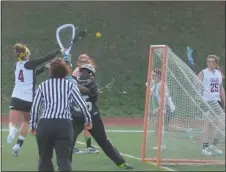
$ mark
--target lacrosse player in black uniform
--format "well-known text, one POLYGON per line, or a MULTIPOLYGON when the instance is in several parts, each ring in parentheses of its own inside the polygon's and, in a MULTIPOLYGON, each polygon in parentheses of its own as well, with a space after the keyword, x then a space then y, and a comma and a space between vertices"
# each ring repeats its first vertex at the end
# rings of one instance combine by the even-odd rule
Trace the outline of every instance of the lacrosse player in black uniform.
MULTIPOLYGON (((103 121, 100 115, 99 108, 97 107, 98 93, 98 85, 96 84, 95 77, 95 70, 92 65, 88 64, 85 64, 79 69, 81 74, 76 79, 78 83, 83 89, 80 89, 81 92, 87 104, 88 108, 89 111, 92 117, 93 124, 93 128, 88 132, 90 132, 92 136, 108 157, 119 167, 125 169, 133 169, 133 167, 127 164, 116 148, 114 147, 108 139, 106 133, 103 121)), ((79 134, 83 131, 84 127, 84 122, 85 122, 84 118, 76 105, 71 112, 74 117, 73 121, 74 129, 74 138, 71 155, 71 159, 72 159, 73 149, 74 144, 76 141, 79 134)))
MULTIPOLYGON (((85 151, 81 150, 75 145, 73 151, 76 154, 80 154, 84 153, 91 154, 95 154, 101 152, 93 145, 92 144, 91 135, 88 130, 84 130, 84 136, 86 143, 86 147, 85 151)), ((95 69, 95 64, 91 57, 86 54, 81 54, 78 58, 77 62, 77 66, 73 72, 72 74, 76 79, 80 74, 79 69, 82 65, 87 64, 91 64, 95 69)), ((80 88, 80 91, 82 91, 82 88, 80 88)), ((81 87, 80 85, 79 87, 81 87)))

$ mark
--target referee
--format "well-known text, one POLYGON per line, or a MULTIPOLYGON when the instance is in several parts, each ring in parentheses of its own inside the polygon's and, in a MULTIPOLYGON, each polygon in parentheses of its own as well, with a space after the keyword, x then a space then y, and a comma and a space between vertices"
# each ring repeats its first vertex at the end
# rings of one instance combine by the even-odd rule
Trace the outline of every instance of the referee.
POLYGON ((68 73, 65 63, 62 59, 56 59, 50 66, 50 70, 51 78, 41 83, 38 89, 32 106, 31 113, 31 118, 30 125, 33 135, 37 134, 36 135, 36 139, 38 147, 39 155, 39 160, 38 171, 55 171, 52 162, 53 150, 54 148, 56 152, 57 164, 59 168, 59 171, 72 171, 71 163, 70 159, 71 147, 74 133, 71 121, 70 104, 75 103, 81 110, 85 117, 85 128, 90 129, 92 128, 92 122, 90 114, 84 101, 76 85, 71 82, 64 79, 68 73), (38 111, 42 102, 44 104, 44 108, 43 113, 39 122, 38 121, 38 111))

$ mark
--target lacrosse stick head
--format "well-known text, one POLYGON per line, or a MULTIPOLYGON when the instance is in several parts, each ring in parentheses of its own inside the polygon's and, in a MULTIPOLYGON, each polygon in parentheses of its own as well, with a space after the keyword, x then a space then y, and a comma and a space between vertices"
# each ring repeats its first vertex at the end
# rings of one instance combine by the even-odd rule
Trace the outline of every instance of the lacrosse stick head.
POLYGON ((73 24, 65 24, 57 28, 56 32, 56 36, 58 44, 59 45, 61 49, 68 49, 65 52, 65 54, 69 55, 71 50, 71 47, 73 46, 70 46, 73 41, 75 37, 76 28, 75 27, 73 24))

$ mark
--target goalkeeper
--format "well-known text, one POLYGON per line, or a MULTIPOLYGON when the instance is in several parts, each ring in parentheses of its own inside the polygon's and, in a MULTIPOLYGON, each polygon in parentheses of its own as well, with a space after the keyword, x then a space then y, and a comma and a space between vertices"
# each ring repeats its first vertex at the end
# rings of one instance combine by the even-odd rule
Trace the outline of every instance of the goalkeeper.
MULTIPOLYGON (((185 136, 188 137, 189 132, 192 131, 192 128, 187 129, 185 128, 179 127, 181 126, 172 125, 172 120, 174 116, 175 106, 170 95, 169 90, 166 85, 165 88, 165 98, 164 119, 163 117, 164 122, 163 129, 166 130, 176 131, 183 132, 187 135, 185 136)), ((154 69, 152 73, 152 78, 154 83, 151 89, 152 98, 156 100, 157 103, 156 103, 158 107, 157 108, 153 110, 153 115, 157 117, 158 119, 160 110, 161 95, 160 97, 162 83, 161 80, 161 71, 158 69, 154 69)), ((166 150, 167 148, 167 146, 163 143, 162 147, 162 151, 166 150)), ((158 125, 159 123, 157 119, 156 124, 156 135, 159 127, 158 125)), ((159 147, 153 147, 154 151, 155 150, 159 147)), ((164 132, 163 130, 163 134, 164 136, 164 132)))

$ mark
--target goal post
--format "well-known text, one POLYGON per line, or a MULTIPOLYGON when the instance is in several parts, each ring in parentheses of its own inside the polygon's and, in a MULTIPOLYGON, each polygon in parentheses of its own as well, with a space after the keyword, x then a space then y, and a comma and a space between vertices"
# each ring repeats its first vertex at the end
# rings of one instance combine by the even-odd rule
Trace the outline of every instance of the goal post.
POLYGON ((147 161, 156 163, 158 166, 170 164, 225 164, 225 114, 223 110, 217 102, 206 103, 202 98, 203 87, 202 83, 194 72, 166 45, 150 45, 147 79, 147 84, 145 104, 144 123, 142 150, 141 157, 142 161, 147 161), (213 154, 207 156, 202 152, 203 145, 207 144, 211 149, 207 150, 213 154), (215 147, 212 145, 217 141, 218 145, 215 147), (222 151, 216 153, 216 148, 222 151))

